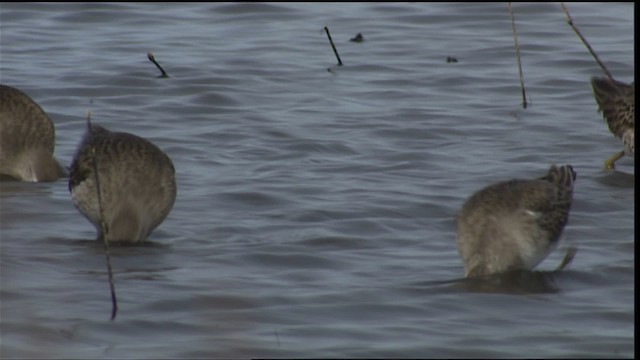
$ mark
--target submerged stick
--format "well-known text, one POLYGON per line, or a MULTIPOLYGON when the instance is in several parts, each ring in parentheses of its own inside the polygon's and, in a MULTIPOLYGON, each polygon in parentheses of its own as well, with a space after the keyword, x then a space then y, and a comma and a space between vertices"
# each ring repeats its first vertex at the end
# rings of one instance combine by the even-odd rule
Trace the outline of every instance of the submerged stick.
POLYGON ((338 66, 342 66, 343 64, 340 58, 336 48, 329 32, 328 26, 327 28, 325 25, 324 29, 327 35, 330 42, 332 48, 337 58, 338 62, 338 66))
POLYGON ((588 42, 574 24, 572 18, 569 13, 567 8, 563 2, 561 2, 561 6, 566 16, 566 21, 572 28, 577 35, 581 40, 586 47, 599 65, 605 74, 612 80, 614 79, 611 74, 604 64, 602 63, 597 55, 588 42))
POLYGON ((564 269, 568 264, 570 264, 574 257, 577 252, 577 248, 572 245, 570 245, 564 258, 561 263, 556 269, 556 271, 560 271, 564 269))
POLYGON ((515 21, 512 9, 511 2, 508 2, 508 9, 511 17, 512 27, 514 38, 516 52, 518 69, 519 74, 519 78, 521 89, 522 94, 523 108, 527 108, 526 96, 523 78, 522 67, 521 62, 520 51, 518 43, 517 34, 515 25, 515 21))
POLYGON ((149 51, 147 55, 149 60, 156 65, 156 66, 162 73, 160 77, 164 78, 168 78, 169 77, 168 75, 165 71, 155 59, 153 54, 150 52, 149 51))
POLYGON ((101 230, 102 230, 104 246, 106 254, 107 266, 112 305, 111 320, 115 319, 117 312, 117 301, 114 282, 108 238, 108 227, 105 221, 102 205, 101 193, 98 172, 97 159, 96 155, 94 139, 91 124, 91 113, 87 111, 87 129, 90 141, 93 166, 95 177, 98 205, 101 222, 101 230))

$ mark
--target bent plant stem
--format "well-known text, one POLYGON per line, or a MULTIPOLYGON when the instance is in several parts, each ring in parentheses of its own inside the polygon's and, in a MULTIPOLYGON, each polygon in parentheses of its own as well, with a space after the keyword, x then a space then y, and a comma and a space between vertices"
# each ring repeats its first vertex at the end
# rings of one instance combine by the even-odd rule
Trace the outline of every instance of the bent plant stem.
POLYGON ((96 186, 98 205, 100 218, 102 237, 106 255, 108 276, 110 288, 112 307, 111 317, 110 320, 114 320, 116 316, 118 308, 113 274, 111 261, 110 250, 108 239, 108 227, 105 221, 102 204, 100 184, 98 170, 97 160, 94 140, 91 123, 91 113, 87 112, 87 126, 90 139, 92 159, 96 186))
POLYGON ((523 76, 521 61, 520 52, 517 35, 515 24, 515 21, 512 9, 511 2, 508 2, 508 9, 511 17, 512 27, 514 38, 518 69, 519 75, 519 79, 521 88, 522 96, 522 102, 523 108, 527 108, 526 96, 524 83, 523 76))
POLYGON ((588 42, 574 24, 571 16, 568 11, 567 7, 565 6, 564 2, 561 2, 561 6, 566 16, 566 21, 572 28, 577 35, 581 40, 586 47, 599 65, 605 74, 612 80, 614 79, 611 74, 604 64, 601 61, 597 55, 588 42))
POLYGON ((169 77, 167 73, 155 59, 154 55, 150 52, 149 51, 147 55, 149 60, 160 70, 162 74, 159 76, 162 78, 167 78, 169 77))

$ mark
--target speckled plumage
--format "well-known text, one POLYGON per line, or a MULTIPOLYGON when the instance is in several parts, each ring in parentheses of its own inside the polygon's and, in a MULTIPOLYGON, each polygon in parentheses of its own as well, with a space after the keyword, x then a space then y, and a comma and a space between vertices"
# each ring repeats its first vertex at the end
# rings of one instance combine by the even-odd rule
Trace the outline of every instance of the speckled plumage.
POLYGON ((169 157, 151 142, 143 138, 127 133, 109 131, 100 126, 92 125, 92 138, 87 131, 74 157, 70 172, 69 187, 75 206, 97 228, 99 240, 103 238, 97 197, 93 159, 91 149, 93 144, 96 156, 102 207, 108 234, 107 239, 111 242, 142 242, 164 220, 171 210, 174 203, 177 191, 174 167, 169 157))
POLYGON ((605 162, 605 168, 614 169, 614 163, 625 154, 630 157, 634 157, 635 151, 635 87, 634 83, 628 84, 607 78, 601 78, 593 77, 591 81, 595 99, 603 116, 606 121, 611 132, 622 141, 623 145, 624 151, 615 154, 605 162))
POLYGON ((40 181, 54 181, 67 174, 59 164, 53 155, 55 143, 55 131, 53 123, 40 106, 27 95, 18 89, 5 85, 0 85, 0 174, 18 180, 35 182, 40 181))
POLYGON ((531 180, 517 179, 498 183, 484 188, 472 195, 465 203, 457 216, 457 247, 462 258, 466 277, 476 277, 522 269, 532 269, 554 249, 567 222, 572 200, 573 186, 577 175, 569 165, 557 166, 553 165, 545 176, 531 180))

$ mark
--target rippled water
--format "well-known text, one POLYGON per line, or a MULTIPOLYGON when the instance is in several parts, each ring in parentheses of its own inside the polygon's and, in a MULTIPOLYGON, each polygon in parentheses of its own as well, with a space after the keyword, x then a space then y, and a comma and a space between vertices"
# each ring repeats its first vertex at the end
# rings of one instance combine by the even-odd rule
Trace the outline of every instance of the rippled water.
MULTIPOLYGON (((0 81, 29 93, 56 122, 58 160, 68 165, 83 132, 86 111, 92 111, 92 120, 112 130, 130 132, 150 139, 169 154, 177 169, 178 195, 172 212, 144 246, 112 248, 119 307, 117 319, 109 322, 110 305, 104 252, 90 223, 72 206, 65 178, 53 183, 1 183, 0 295, 1 357, 121 358, 264 357, 632 357, 634 353, 634 161, 628 157, 618 162, 616 172, 602 172, 603 160, 622 148, 597 112, 588 80, 602 71, 567 23, 558 3, 514 4, 526 89, 532 105, 522 109, 511 25, 506 4, 366 3, 333 4, 247 3, 221 4, 46 4, 0 4, 0 81), (537 268, 546 271, 494 287, 461 280, 463 268, 455 246, 455 213, 470 194, 489 183, 517 177, 527 178, 541 176, 551 163, 572 163, 578 175, 572 211, 561 246, 537 268), (580 249, 568 271, 551 275, 570 243, 580 249), (338 67, 322 27, 328 26, 345 66, 338 67), (159 72, 146 58, 150 50, 171 76, 159 79, 159 72), (348 41, 360 31, 364 43, 348 41)), ((634 78, 634 4, 569 3, 574 21, 617 79, 629 82, 634 78)))

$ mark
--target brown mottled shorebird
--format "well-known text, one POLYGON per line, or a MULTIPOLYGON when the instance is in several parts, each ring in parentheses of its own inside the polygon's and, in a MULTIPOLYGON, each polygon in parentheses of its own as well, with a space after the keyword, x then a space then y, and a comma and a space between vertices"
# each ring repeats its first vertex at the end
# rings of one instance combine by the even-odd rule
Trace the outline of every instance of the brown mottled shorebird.
POLYGON ((92 134, 86 133, 74 157, 70 172, 69 187, 74 204, 78 209, 97 229, 99 241, 104 239, 101 223, 92 150, 94 148, 98 172, 98 181, 101 192, 100 200, 107 231, 107 238, 109 242, 135 243, 144 241, 155 228, 160 225, 172 209, 177 193, 174 167, 170 158, 154 144, 143 138, 125 132, 111 132, 98 125, 91 125, 92 134))
POLYGON ((634 159, 635 147, 635 87, 634 83, 628 84, 614 80, 605 77, 601 78, 593 77, 591 81, 595 99, 611 132, 617 137, 622 140, 624 150, 616 153, 606 160, 604 164, 604 169, 615 169, 615 162, 626 154, 634 159))
POLYGON ((54 181, 61 177, 66 175, 66 171, 53 156, 55 143, 55 131, 53 123, 40 106, 27 95, 18 89, 5 85, 0 85, 0 175, 16 180, 36 182, 41 181, 54 181))
POLYGON ((557 166, 553 165, 543 177, 531 180, 516 179, 491 185, 473 194, 465 203, 457 216, 457 246, 463 261, 465 277, 478 277, 515 270, 531 270, 539 263, 554 249, 567 222, 572 201, 573 188, 576 174, 570 165, 557 166))

